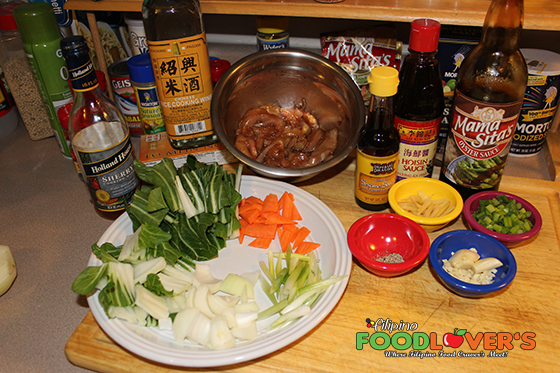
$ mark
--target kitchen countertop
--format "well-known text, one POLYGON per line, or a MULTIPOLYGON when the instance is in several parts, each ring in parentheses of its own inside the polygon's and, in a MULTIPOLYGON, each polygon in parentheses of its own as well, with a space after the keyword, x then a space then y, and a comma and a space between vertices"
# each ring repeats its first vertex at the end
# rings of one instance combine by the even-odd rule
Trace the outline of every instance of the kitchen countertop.
MULTIPOLYGON (((71 290, 72 281, 85 267, 91 252, 90 247, 110 225, 111 221, 103 219, 95 213, 89 201, 85 187, 78 178, 72 162, 62 157, 54 138, 37 141, 30 140, 23 125, 19 125, 15 132, 0 141, 0 244, 8 245, 12 250, 17 266, 18 276, 13 286, 0 300, 0 372, 76 372, 87 371, 70 363, 64 353, 65 345, 89 310, 85 298, 77 296, 71 290)), ((543 180, 554 180, 556 175, 551 176, 548 155, 544 153, 526 158, 510 157, 505 170, 506 175, 543 180)), ((238 55, 217 55, 234 62, 238 55)), ((246 49, 250 52, 254 51, 254 45, 246 49)))

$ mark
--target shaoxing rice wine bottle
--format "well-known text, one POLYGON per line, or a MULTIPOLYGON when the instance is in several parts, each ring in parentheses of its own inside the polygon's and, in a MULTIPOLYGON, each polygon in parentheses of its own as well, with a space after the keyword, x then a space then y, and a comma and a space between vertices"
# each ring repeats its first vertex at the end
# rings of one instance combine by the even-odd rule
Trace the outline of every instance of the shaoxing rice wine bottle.
POLYGON ((490 6, 485 19, 480 43, 469 53, 463 62, 459 71, 454 101, 452 120, 440 175, 440 179, 455 187, 464 199, 479 191, 486 190, 497 190, 501 180, 526 88, 528 76, 526 63, 518 47, 519 38, 522 30, 523 12, 523 0, 493 0, 490 6))

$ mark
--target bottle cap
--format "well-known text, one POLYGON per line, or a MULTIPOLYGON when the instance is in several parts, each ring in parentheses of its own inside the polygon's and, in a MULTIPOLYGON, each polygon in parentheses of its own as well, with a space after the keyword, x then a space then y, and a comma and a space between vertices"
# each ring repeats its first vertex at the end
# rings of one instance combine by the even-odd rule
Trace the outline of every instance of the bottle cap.
POLYGON ((288 28, 289 21, 288 17, 280 16, 257 16, 256 22, 257 26, 257 31, 261 33, 268 34, 280 33, 285 32, 288 28))
POLYGON ((210 66, 212 79, 213 83, 216 83, 225 72, 231 65, 229 61, 220 59, 210 60, 210 66))
POLYGON ((441 25, 438 21, 431 19, 415 19, 411 25, 411 31, 409 45, 410 49, 417 52, 435 52, 438 48, 441 25))
POLYGON ((58 23, 53 9, 51 5, 44 2, 35 2, 31 3, 26 3, 19 6, 14 9, 14 16, 24 44, 35 44, 58 39, 62 37, 60 31, 58 23))
POLYGON ((74 35, 62 39, 60 43, 63 55, 66 58, 74 56, 78 54, 87 52, 89 55, 89 48, 86 40, 83 36, 79 35, 74 35))
POLYGON ((149 53, 144 53, 132 57, 127 60, 127 64, 129 69, 130 79, 135 82, 142 83, 147 83, 154 82, 155 78, 151 61, 149 53))
POLYGON ((12 31, 17 30, 17 25, 14 17, 13 12, 15 8, 24 3, 18 2, 16 3, 12 3, 5 5, 0 6, 0 30, 5 31, 12 31))
POLYGON ((386 66, 379 66, 373 68, 368 78, 369 88, 370 93, 376 96, 384 97, 388 97, 393 96, 397 93, 398 89, 399 79, 399 74, 398 70, 392 67, 386 66))

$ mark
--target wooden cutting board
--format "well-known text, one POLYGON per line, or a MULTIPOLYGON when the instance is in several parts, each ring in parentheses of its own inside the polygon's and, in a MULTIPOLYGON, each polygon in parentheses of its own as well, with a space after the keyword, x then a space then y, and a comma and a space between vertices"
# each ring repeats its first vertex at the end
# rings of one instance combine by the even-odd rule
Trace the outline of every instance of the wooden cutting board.
MULTIPOLYGON (((509 177, 504 177, 500 189, 517 194, 534 204, 541 213, 543 220, 542 231, 533 241, 512 249, 518 264, 517 276, 509 287, 492 296, 480 299, 463 298, 450 292, 436 279, 427 261, 414 272, 395 278, 381 278, 371 274, 354 261, 348 287, 340 302, 326 319, 303 338, 272 354, 246 363, 216 368, 215 371, 261 372, 266 371, 304 372, 369 372, 378 370, 383 372, 424 371, 507 371, 520 370, 555 371, 560 365, 560 340, 556 334, 560 327, 560 196, 560 183, 509 177), (418 325, 414 331, 403 330, 410 336, 415 332, 433 336, 433 344, 420 351, 424 357, 407 355, 412 349, 400 351, 391 346, 385 350, 375 349, 366 344, 358 351, 356 341, 358 333, 374 333, 375 329, 367 327, 367 318, 374 321, 379 319, 418 325), (480 336, 484 338, 473 350, 466 341, 457 348, 443 346, 444 333, 452 333, 455 328, 466 329, 473 337, 480 336), (498 349, 498 340, 509 336, 513 337, 510 348, 498 349), (388 351, 404 353, 405 357, 386 357, 388 351), (506 357, 488 357, 492 352, 505 352, 506 357), (463 355, 483 352, 484 357, 467 357, 463 355), (440 350, 456 357, 439 357, 440 350), (533 335, 526 343, 520 339, 533 335), (531 344, 533 349, 522 349, 531 344)), ((65 350, 67 358, 75 365, 99 372, 169 372, 202 370, 159 365, 132 354, 117 345, 100 329, 89 312, 68 341, 65 350)), ((298 185, 320 199, 335 212, 347 230, 355 220, 368 214, 354 203, 354 173, 342 166, 313 180, 298 185)), ((466 228, 460 218, 449 227, 429 234, 432 241, 444 231, 466 228)), ((377 332, 384 332, 390 336, 396 333, 378 328, 377 332)), ((396 343, 404 343, 405 339, 401 338, 396 343)))

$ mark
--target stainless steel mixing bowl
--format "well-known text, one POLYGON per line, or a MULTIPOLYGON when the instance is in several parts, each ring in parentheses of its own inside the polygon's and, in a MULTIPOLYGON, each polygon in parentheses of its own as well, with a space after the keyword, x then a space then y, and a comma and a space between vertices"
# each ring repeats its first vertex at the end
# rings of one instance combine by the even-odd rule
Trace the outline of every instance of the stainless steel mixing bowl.
POLYGON ((256 52, 238 61, 227 70, 218 83, 214 91, 211 108, 212 122, 218 138, 233 155, 258 175, 294 183, 305 180, 336 165, 347 157, 355 147, 359 133, 365 119, 365 107, 358 87, 346 72, 333 62, 317 54, 302 50, 287 49, 256 52), (304 104, 305 109, 316 117, 320 126, 328 130, 337 127, 338 131, 338 143, 331 159, 315 166, 297 169, 290 169, 265 165, 254 160, 244 154, 235 147, 235 134, 239 121, 247 110, 264 105, 275 105, 288 108, 304 104))

